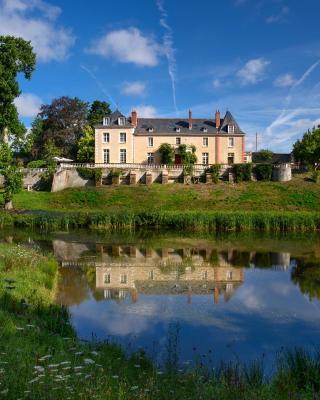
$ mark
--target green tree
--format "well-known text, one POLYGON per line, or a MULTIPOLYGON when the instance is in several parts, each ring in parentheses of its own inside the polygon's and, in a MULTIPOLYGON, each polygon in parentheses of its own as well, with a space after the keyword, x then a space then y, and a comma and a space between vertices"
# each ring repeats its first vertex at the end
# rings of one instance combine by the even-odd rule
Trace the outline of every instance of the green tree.
POLYGON ((161 163, 164 164, 168 165, 173 164, 174 160, 174 158, 175 152, 174 154, 174 149, 171 145, 167 143, 164 143, 160 145, 159 150, 161 163))
POLYGON ((77 153, 77 148, 76 144, 82 134, 84 127, 87 123, 88 109, 88 104, 77 98, 72 98, 65 96, 53 100, 51 104, 47 105, 42 105, 39 115, 43 122, 42 131, 37 141, 37 146, 40 151, 43 152, 46 143, 51 142, 58 148, 60 149, 62 155, 69 158, 75 158, 77 153))
POLYGON ((196 164, 197 160, 196 152, 196 148, 194 145, 188 146, 184 144, 180 144, 182 145, 179 145, 179 150, 181 157, 182 164, 187 165, 191 165, 196 164))
POLYGON ((27 135, 24 142, 22 149, 23 154, 32 160, 39 159, 43 152, 43 145, 42 141, 43 129, 44 121, 38 115, 32 122, 30 131, 27 135))
POLYGON ((5 179, 4 186, 4 195, 3 193, 4 201, 4 208, 8 210, 13 208, 12 202, 14 194, 19 193, 22 189, 23 180, 22 178, 22 174, 19 169, 15 166, 11 165, 7 165, 2 171, 2 173, 5 179))
POLYGON ((12 163, 13 157, 12 152, 9 145, 6 143, 2 143, 0 146, 0 170, 4 169, 7 166, 12 163))
POLYGON ((77 144, 78 150, 77 155, 77 159, 79 162, 88 163, 94 162, 95 145, 94 132, 93 128, 88 125, 84 128, 82 137, 79 139, 77 144))
POLYGON ((24 125, 18 120, 18 113, 14 102, 15 98, 19 96, 21 92, 17 78, 18 74, 22 73, 26 79, 30 80, 36 64, 36 56, 30 42, 23 39, 10 36, 0 36, 0 136, 3 140, 7 131, 14 144, 23 137, 26 131, 24 125))
POLYGON ((110 106, 107 102, 103 101, 95 100, 91 105, 88 115, 88 122, 93 128, 93 126, 98 124, 102 124, 103 117, 107 116, 107 115, 111 114, 111 111, 110 106))
POLYGON ((305 164, 309 166, 313 169, 320 169, 320 126, 317 128, 314 127, 311 131, 309 130, 303 135, 302 139, 295 142, 293 146, 293 152, 295 160, 305 164))
POLYGON ((272 161, 273 156, 273 152, 267 149, 261 149, 259 152, 255 153, 254 162, 257 163, 271 163, 272 161))

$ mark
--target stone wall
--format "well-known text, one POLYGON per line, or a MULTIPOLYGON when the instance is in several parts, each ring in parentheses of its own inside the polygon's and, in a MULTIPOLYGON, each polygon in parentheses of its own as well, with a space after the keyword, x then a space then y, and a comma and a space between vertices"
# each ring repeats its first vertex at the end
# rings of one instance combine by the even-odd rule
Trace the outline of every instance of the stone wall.
POLYGON ((55 192, 60 191, 67 188, 75 188, 89 186, 94 186, 94 182, 90 180, 83 179, 78 173, 76 169, 59 169, 55 174, 53 178, 52 187, 51 192, 55 192))

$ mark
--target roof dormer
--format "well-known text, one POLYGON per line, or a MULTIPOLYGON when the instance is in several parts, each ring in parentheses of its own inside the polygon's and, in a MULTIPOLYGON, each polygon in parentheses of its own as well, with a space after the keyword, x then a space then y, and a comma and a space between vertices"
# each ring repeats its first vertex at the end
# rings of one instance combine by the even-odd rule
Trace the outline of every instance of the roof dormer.
POLYGON ((118 125, 120 126, 124 126, 126 123, 126 118, 124 116, 120 116, 118 119, 118 125))
POLYGON ((175 127, 175 131, 178 132, 182 131, 181 130, 180 127, 175 127))
POLYGON ((148 127, 147 129, 149 133, 150 131, 150 133, 154 131, 154 128, 153 127, 148 127))
POLYGON ((110 124, 110 117, 104 117, 103 120, 103 125, 105 126, 109 126, 110 124))

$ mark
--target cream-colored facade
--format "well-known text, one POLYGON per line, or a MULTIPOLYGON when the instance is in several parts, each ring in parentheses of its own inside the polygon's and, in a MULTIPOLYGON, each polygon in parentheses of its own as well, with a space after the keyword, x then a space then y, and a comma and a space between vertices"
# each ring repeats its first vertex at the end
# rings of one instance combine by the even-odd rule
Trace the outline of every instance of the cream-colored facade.
POLYGON ((108 119, 104 119, 104 123, 95 127, 95 164, 128 164, 132 163, 145 164, 161 164, 159 148, 162 143, 169 143, 175 150, 175 163, 180 165, 179 146, 185 144, 189 148, 195 145, 198 164, 231 164, 244 162, 245 135, 228 111, 225 118, 220 120, 220 113, 216 113, 215 117, 212 121, 204 119, 192 119, 191 112, 188 119, 155 119, 138 118, 136 112, 132 112, 131 118, 125 118, 120 112, 116 111, 108 119), (122 126, 118 126, 121 118, 122 126))

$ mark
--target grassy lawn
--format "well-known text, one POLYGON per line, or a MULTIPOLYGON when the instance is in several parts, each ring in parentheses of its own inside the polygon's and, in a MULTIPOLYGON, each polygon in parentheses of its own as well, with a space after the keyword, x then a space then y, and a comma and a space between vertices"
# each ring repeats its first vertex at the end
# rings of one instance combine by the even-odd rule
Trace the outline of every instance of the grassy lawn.
POLYGON ((320 368, 319 356, 311 356, 300 351, 288 354, 284 359, 281 368, 276 369, 274 377, 268 378, 264 376, 263 368, 258 362, 246 367, 237 361, 231 364, 222 364, 214 370, 208 370, 200 365, 191 370, 179 370, 176 363, 176 353, 168 355, 168 360, 162 370, 156 369, 142 353, 127 356, 116 346, 104 343, 80 343, 70 325, 67 311, 53 303, 58 274, 58 266, 53 258, 40 254, 32 249, 16 245, 0 243, 0 398, 13 400, 22 399, 38 400, 73 399, 122 399, 171 400, 180 399, 271 399, 316 399, 320 389, 320 368))
POLYGON ((57 193, 33 192, 23 192, 15 196, 14 204, 17 209, 34 210, 96 211, 116 212, 129 210, 134 212, 163 210, 168 211, 298 211, 320 211, 320 186, 310 181, 303 175, 296 175, 291 182, 284 183, 272 182, 249 182, 238 184, 230 184, 226 182, 221 182, 216 185, 209 185, 201 184, 188 186, 180 184, 171 184, 167 185, 155 184, 148 187, 144 185, 95 188, 70 189, 57 193))

